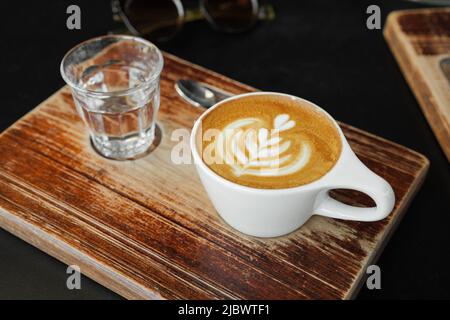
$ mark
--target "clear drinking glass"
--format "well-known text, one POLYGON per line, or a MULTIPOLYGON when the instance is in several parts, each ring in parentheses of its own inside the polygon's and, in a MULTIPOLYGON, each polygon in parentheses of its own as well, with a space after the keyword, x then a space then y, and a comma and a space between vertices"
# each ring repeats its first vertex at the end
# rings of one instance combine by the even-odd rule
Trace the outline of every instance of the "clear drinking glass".
POLYGON ((61 73, 63 78, 71 88, 75 105, 79 114, 89 130, 92 142, 97 151, 105 157, 116 159, 125 159, 132 158, 146 151, 152 144, 155 133, 155 123, 160 100, 159 79, 163 64, 162 54, 156 46, 145 40, 137 37, 127 36, 108 35, 92 39, 84 42, 71 49, 64 57, 61 64, 61 73))

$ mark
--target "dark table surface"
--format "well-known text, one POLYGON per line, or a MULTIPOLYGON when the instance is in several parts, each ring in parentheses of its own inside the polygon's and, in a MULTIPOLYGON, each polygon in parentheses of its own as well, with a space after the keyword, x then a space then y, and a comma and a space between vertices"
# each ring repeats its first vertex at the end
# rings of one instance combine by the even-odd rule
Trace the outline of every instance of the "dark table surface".
MULTIPOLYGON (((311 0, 307 1, 273 1, 277 14, 276 21, 262 24, 248 32, 236 35, 221 34, 211 30, 204 21, 188 24, 177 38, 169 43, 158 45, 164 50, 260 89, 290 93, 314 101, 329 112, 337 119, 411 148, 427 156, 431 164, 428 177, 378 261, 381 271, 381 290, 369 290, 364 287, 357 298, 364 299, 397 298, 450 298, 450 258, 448 248, 450 244, 450 174, 449 165, 385 41, 380 30, 367 30, 366 25, 366 8, 371 4, 378 4, 381 9, 383 24, 388 13, 393 10, 420 7, 418 5, 402 1, 311 0)), ((117 28, 111 17, 109 1, 47 1, 14 1, 2 2, 0 69, 3 77, 1 82, 0 131, 5 129, 64 84, 59 72, 59 62, 66 51, 79 42, 117 28), (81 7, 82 30, 69 31, 66 27, 66 7, 74 3, 81 7)), ((0 229, 0 299, 26 299, 117 299, 121 297, 89 279, 82 277, 82 290, 67 290, 66 285, 67 274, 65 265, 8 233, 0 229)))

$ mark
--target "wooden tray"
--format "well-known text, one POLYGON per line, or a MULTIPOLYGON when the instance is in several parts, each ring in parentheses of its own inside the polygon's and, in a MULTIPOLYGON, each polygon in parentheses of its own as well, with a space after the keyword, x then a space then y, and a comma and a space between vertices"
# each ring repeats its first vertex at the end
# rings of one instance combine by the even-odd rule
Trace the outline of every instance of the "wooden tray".
POLYGON ((450 8, 441 8, 437 9, 421 9, 392 12, 388 17, 384 33, 386 39, 401 68, 404 75, 415 95, 428 121, 448 159, 450 162, 450 83, 445 76, 440 67, 441 59, 450 58, 450 8))
MULTIPOLYGON (((250 91, 255 89, 165 53, 165 66, 161 81, 161 105, 158 122, 162 133, 159 145, 149 155, 134 161, 114 161, 100 157, 91 147, 87 133, 74 108, 72 97, 67 87, 60 90, 0 135, 0 226, 65 263, 79 265, 85 275, 127 298, 181 298, 198 299, 221 298, 270 299, 340 299, 354 297, 363 281, 367 266, 375 261, 423 180, 428 167, 427 158, 415 152, 342 123, 344 132, 355 151, 366 165, 389 181, 395 190, 397 202, 393 213, 383 221, 372 223, 343 221, 314 216, 299 230, 285 237, 266 239, 245 236, 227 226, 217 215, 201 186, 193 165, 176 165, 170 162, 171 147, 178 142, 171 140, 171 132, 177 128, 190 128, 202 111, 185 103, 174 90, 174 81, 180 78, 195 78, 234 93, 250 91)), ((352 192, 336 192, 335 197, 352 204, 363 205, 368 203, 367 198, 352 192)))

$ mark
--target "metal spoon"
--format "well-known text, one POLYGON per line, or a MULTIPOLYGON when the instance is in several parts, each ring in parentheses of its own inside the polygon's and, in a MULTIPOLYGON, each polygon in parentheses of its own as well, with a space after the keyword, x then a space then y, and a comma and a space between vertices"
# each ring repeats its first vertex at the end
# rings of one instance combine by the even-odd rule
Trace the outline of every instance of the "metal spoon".
POLYGON ((203 107, 208 108, 212 106, 218 102, 232 96, 232 94, 207 84, 193 80, 189 79, 179 79, 175 84, 175 88, 178 94, 189 103, 197 107, 203 107))

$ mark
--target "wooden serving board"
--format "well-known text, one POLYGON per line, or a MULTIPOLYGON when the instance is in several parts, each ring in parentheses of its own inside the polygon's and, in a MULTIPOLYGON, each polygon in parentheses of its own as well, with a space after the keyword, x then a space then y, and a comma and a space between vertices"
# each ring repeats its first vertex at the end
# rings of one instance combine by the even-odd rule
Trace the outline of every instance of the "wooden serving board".
POLYGON ((392 12, 388 17, 384 31, 384 35, 392 51, 398 62, 407 81, 414 93, 426 117, 449 161, 450 161, 450 82, 445 76, 441 69, 440 64, 443 58, 450 58, 450 8, 441 8, 437 9, 421 9, 392 12))
MULTIPOLYGON (((397 199, 394 211, 385 220, 373 223, 343 221, 314 216, 300 229, 284 237, 265 239, 246 236, 230 228, 217 215, 200 183, 193 165, 175 165, 170 160, 171 149, 178 141, 171 140, 171 133, 178 128, 190 129, 194 121, 203 111, 184 102, 174 90, 174 82, 180 78, 193 78, 235 93, 255 90, 250 87, 165 53, 165 65, 161 80, 161 104, 158 119, 162 134, 158 145, 149 155, 133 161, 116 161, 103 158, 92 149, 87 132, 75 110, 70 91, 65 87, 46 100, 0 135, 0 226, 65 263, 79 265, 82 273, 127 298, 173 299, 178 298, 201 299, 217 298, 272 299, 341 299, 354 297, 363 281, 367 266, 375 261, 421 184, 428 168, 428 159, 414 151, 344 124, 342 128, 354 150, 366 165, 392 183, 397 199)), ((367 198, 353 192, 338 191, 333 196, 353 205, 368 205, 367 198)))

